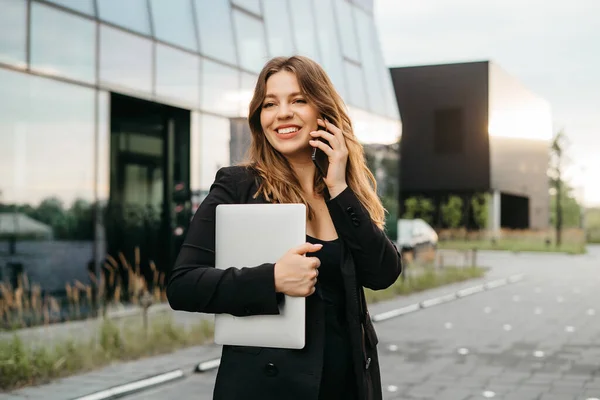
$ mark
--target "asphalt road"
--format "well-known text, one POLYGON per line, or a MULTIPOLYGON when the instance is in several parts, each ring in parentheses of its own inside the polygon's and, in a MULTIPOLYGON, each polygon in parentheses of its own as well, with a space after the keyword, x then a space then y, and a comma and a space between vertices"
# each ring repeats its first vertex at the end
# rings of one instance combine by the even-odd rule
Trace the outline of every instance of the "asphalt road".
MULTIPOLYGON (((493 266, 495 273, 505 268, 512 273, 516 271, 525 274, 522 281, 376 324, 380 342, 379 348, 385 399, 424 399, 449 400, 486 399, 545 400, 600 399, 600 247, 592 247, 588 255, 578 256, 543 254, 519 254, 484 252, 480 254, 480 264, 493 266)), ((216 371, 202 374, 192 374, 183 380, 134 395, 126 398, 153 400, 175 398, 211 399, 216 371)))

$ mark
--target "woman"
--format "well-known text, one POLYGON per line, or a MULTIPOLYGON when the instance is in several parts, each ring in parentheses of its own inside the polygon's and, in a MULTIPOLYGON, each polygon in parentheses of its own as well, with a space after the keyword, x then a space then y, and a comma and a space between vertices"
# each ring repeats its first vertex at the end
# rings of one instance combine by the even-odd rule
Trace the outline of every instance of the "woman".
POLYGON ((195 215, 169 280, 167 293, 172 309, 208 313, 226 313, 237 315, 278 314, 278 300, 284 295, 306 297, 306 346, 300 350, 235 346, 224 346, 214 391, 214 399, 328 399, 382 399, 382 393, 376 347, 377 339, 364 302, 363 287, 380 290, 393 284, 401 272, 401 258, 396 248, 383 232, 384 210, 375 192, 375 180, 365 164, 363 149, 355 137, 342 101, 323 69, 315 62, 305 57, 275 58, 267 63, 260 74, 249 109, 249 122, 252 134, 248 164, 220 169, 208 195, 195 215), (265 203, 304 203, 307 207, 307 243, 284 253, 277 262, 252 268, 219 270, 214 268, 215 209, 218 204, 265 203), (329 161, 327 176, 321 176, 312 161, 311 154, 315 146, 325 152, 329 161))

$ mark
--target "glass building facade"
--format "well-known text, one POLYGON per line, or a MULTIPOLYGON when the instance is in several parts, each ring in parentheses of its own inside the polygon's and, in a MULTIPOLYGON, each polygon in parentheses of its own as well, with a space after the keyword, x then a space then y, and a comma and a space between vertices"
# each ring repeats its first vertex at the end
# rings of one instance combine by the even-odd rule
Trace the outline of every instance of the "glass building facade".
MULTIPOLYGON (((379 182, 379 191, 395 222, 398 176, 397 144, 402 130, 389 70, 385 67, 373 18, 373 0, 0 0, 0 282, 31 290, 36 284, 42 293, 59 297, 98 283, 98 276, 107 276, 107 287, 128 280, 127 271, 138 271, 156 286, 161 286, 186 232, 188 221, 210 187, 218 168, 240 162, 249 141, 247 110, 257 75, 270 56, 301 54, 313 58, 323 66, 346 102, 358 137, 366 147, 368 161, 379 182)), ((128 297, 121 293, 116 300, 128 297)))

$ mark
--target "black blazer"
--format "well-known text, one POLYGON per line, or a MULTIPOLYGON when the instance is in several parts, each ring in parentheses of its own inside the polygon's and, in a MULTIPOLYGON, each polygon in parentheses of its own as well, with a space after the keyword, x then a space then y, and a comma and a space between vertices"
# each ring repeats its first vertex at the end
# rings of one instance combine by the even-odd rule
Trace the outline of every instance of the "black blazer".
MULTIPOLYGON (((258 189, 258 178, 250 168, 235 166, 220 169, 206 199, 202 203, 192 220, 189 230, 168 280, 167 296, 172 309, 206 313, 226 313, 238 316, 265 314, 278 314, 279 310, 274 280, 274 263, 269 262, 252 268, 233 268, 222 270, 214 268, 215 222, 215 207, 220 204, 266 203, 264 197, 252 198, 258 189)), ((377 290, 386 288, 395 282, 401 272, 401 257, 396 247, 374 223, 351 189, 347 189, 326 203, 343 247, 342 272, 346 294, 346 310, 353 350, 354 367, 360 399, 382 399, 382 394, 376 344, 377 339, 369 318, 363 328, 360 322, 360 291, 365 287, 377 290)), ((214 389, 214 399, 309 400, 318 398, 323 356, 324 330, 323 310, 313 294, 306 299, 306 344, 304 349, 299 350, 237 346, 224 346, 214 389)))

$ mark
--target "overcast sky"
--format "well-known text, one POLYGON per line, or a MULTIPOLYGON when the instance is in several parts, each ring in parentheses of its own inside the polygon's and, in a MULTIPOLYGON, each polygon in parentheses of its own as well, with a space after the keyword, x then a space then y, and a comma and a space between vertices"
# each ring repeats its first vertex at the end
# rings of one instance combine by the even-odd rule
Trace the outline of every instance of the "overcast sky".
POLYGON ((587 205, 600 205, 600 0, 375 0, 375 16, 387 66, 399 66, 482 60, 492 60, 529 89, 548 100, 552 106, 555 129, 564 128, 571 142, 569 153, 572 162, 568 177, 574 185, 582 188, 587 205))

